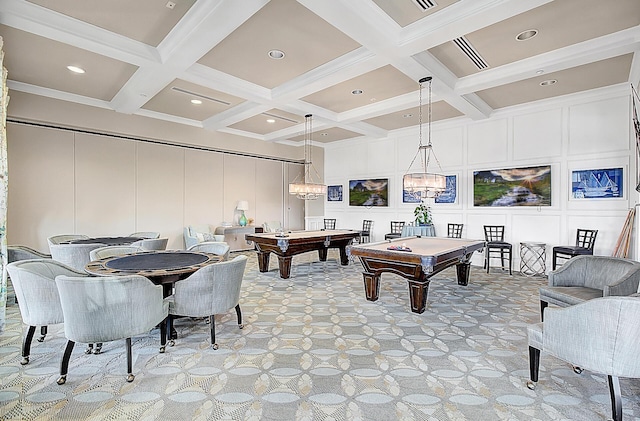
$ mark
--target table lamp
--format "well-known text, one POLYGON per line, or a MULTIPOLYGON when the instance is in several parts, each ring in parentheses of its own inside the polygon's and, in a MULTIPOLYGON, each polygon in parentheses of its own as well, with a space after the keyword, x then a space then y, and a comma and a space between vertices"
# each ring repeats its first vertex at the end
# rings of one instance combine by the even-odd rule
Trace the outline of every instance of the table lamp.
POLYGON ((248 201, 240 200, 237 205, 237 210, 241 211, 241 215, 237 223, 241 226, 246 226, 248 221, 245 215, 245 211, 249 209, 248 201))

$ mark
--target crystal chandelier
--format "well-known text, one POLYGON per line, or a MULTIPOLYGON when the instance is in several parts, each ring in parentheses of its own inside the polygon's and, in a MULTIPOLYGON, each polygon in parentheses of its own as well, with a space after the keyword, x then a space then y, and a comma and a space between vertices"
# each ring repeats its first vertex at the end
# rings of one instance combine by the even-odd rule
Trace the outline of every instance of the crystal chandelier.
POLYGON ((403 186, 404 190, 415 196, 418 196, 422 198, 436 196, 446 190, 446 176, 435 173, 430 173, 428 169, 432 154, 440 171, 443 171, 433 149, 431 141, 431 87, 432 77, 428 76, 419 80, 420 91, 419 94, 420 101, 419 114, 419 147, 411 162, 407 171, 403 177, 403 186), (428 132, 428 144, 423 146, 422 139, 422 88, 424 82, 429 82, 428 89, 429 100, 428 103, 428 120, 427 124, 428 132), (416 172, 410 173, 412 166, 419 155, 421 160, 422 172, 416 172))
POLYGON ((311 157, 312 147, 311 143, 312 121, 312 115, 308 113, 305 117, 304 142, 304 154, 305 158, 304 163, 305 169, 301 180, 297 180, 300 176, 296 177, 293 182, 289 184, 289 193, 303 200, 314 200, 327 193, 327 186, 319 182, 315 182, 314 175, 319 181, 320 177, 319 174, 313 165, 311 157))

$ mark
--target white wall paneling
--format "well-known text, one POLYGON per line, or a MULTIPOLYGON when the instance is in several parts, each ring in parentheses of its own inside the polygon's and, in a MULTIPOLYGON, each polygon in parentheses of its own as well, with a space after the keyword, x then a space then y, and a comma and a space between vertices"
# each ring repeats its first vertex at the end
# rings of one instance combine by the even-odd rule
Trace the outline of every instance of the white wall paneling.
POLYGON ((584 104, 577 104, 569 107, 569 155, 599 154, 618 151, 623 152, 628 151, 630 146, 629 131, 630 112, 628 96, 591 102, 584 104))
POLYGON ((75 151, 74 156, 76 201, 76 232, 92 236, 104 236, 113 233, 127 234, 137 231, 158 230, 154 222, 142 217, 140 230, 136 226, 136 184, 130 181, 136 179, 136 143, 118 139, 107 139, 100 136, 75 133, 75 151))
POLYGON ((184 217, 185 225, 216 225, 225 219, 223 198, 224 194, 223 186, 224 174, 223 155, 216 152, 185 150, 184 185, 184 217))
POLYGON ((52 130, 43 131, 35 127, 7 124, 9 179, 7 227, 8 244, 24 244, 35 248, 43 252, 49 252, 47 237, 59 234, 75 234, 74 143, 74 134, 66 131, 52 130))
POLYGON ((507 161, 509 156, 508 153, 508 123, 507 119, 502 118, 473 124, 468 126, 467 151, 467 159, 469 164, 482 164, 507 161))
POLYGON ((525 115, 515 116, 513 125, 514 137, 514 160, 548 159, 559 156, 562 151, 562 109, 554 109, 525 115))
POLYGON ((138 143, 136 186, 137 205, 136 220, 136 226, 155 227, 154 231, 159 231, 163 237, 169 237, 167 248, 174 249, 183 247, 183 233, 182 226, 176 224, 176 221, 184 221, 184 149, 175 147, 151 144, 138 143))

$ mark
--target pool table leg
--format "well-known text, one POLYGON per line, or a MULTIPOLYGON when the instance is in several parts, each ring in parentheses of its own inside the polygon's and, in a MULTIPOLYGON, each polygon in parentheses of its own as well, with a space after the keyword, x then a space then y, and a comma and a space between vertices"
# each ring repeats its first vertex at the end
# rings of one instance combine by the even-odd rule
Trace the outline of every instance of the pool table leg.
POLYGON ((366 298, 369 301, 377 301, 379 296, 380 284, 380 275, 377 275, 369 273, 363 273, 364 283, 366 298))
POLYGON ((258 251, 257 255, 258 259, 259 269, 260 272, 268 272, 269 266, 269 262, 270 252, 266 252, 258 251))
POLYGON ((327 256, 328 248, 324 247, 319 249, 318 248, 318 252, 319 260, 324 262, 325 261, 327 260, 327 256))
POLYGON ((426 302, 428 293, 429 281, 421 281, 409 280, 409 286, 410 300, 411 308, 412 312, 420 314, 424 312, 426 307, 426 302))
POLYGON ((292 256, 278 256, 279 268, 280 276, 284 279, 288 279, 290 276, 291 268, 292 256))
POLYGON ((470 269, 470 263, 461 263, 456 265, 457 276, 457 280, 459 285, 467 286, 468 285, 470 269))
POLYGON ((345 266, 349 264, 349 257, 347 254, 346 250, 346 246, 340 246, 339 249, 341 265, 345 266))

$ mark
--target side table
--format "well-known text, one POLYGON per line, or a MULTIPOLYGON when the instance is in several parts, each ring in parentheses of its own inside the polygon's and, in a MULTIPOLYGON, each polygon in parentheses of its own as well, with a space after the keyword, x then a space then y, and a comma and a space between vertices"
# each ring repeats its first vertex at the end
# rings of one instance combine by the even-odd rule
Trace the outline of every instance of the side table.
POLYGON ((245 234, 251 234, 264 232, 262 227, 248 226, 238 226, 224 227, 220 226, 215 229, 215 235, 224 235, 224 240, 230 247, 230 251, 236 251, 253 250, 253 243, 245 241, 245 234))
POLYGON ((520 273, 526 276, 544 276, 546 273, 546 243, 538 242, 520 242, 520 273))

